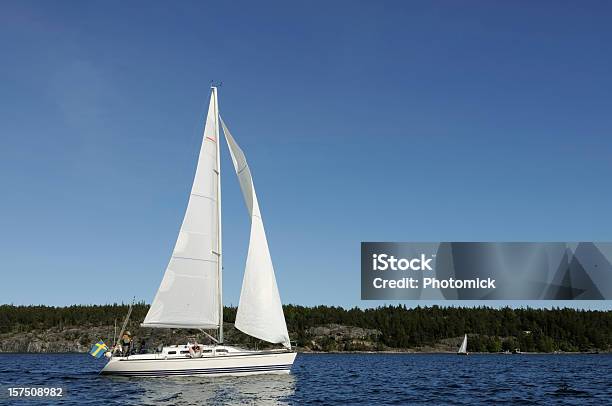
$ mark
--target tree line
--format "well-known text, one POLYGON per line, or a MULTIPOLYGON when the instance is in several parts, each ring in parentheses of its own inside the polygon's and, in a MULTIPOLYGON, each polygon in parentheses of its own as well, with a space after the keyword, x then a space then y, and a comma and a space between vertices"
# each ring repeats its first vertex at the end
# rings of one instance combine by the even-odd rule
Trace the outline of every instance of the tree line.
MULTIPOLYGON (((325 306, 307 307, 295 305, 284 305, 284 312, 291 338, 299 346, 305 346, 310 339, 308 328, 332 323, 378 330, 382 333, 376 337, 378 348, 414 348, 436 344, 445 339, 469 335, 468 350, 474 352, 494 352, 519 348, 523 351, 589 351, 596 350, 609 351, 612 347, 612 311, 583 310, 563 308, 542 309, 522 308, 517 309, 480 307, 468 308, 439 306, 408 308, 404 305, 388 306, 366 309, 325 306)), ((0 334, 55 328, 96 326, 120 324, 127 312, 128 304, 113 304, 109 305, 77 305, 66 307, 0 305, 0 334)), ((134 305, 131 320, 141 323, 148 310, 148 305, 141 302, 134 305)), ((227 306, 224 310, 225 323, 234 323, 237 308, 227 306)))

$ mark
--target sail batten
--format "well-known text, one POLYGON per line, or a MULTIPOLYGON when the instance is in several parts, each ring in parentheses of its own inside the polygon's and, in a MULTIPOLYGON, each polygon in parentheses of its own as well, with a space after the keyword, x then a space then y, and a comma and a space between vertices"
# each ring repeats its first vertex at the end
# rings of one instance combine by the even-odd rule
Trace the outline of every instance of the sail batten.
POLYGON ((218 150, 217 145, 218 135, 216 99, 216 92, 213 88, 195 175, 183 221, 171 257, 156 295, 142 325, 146 327, 197 328, 209 329, 218 328, 219 324, 220 291, 218 270, 220 258, 215 253, 219 248, 218 227, 219 223, 218 200, 218 150))
POLYGON ((222 118, 221 124, 243 195, 251 221, 251 228, 247 258, 240 299, 235 322, 235 327, 249 335, 273 343, 282 343, 287 349, 291 347, 273 266, 258 202, 250 169, 244 154, 229 131, 222 118))

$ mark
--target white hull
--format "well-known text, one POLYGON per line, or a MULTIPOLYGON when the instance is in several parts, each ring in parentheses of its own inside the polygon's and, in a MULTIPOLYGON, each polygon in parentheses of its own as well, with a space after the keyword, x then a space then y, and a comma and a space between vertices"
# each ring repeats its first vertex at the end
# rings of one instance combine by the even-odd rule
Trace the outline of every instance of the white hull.
MULTIPOLYGON (((159 354, 152 354, 134 355, 127 357, 112 357, 100 373, 106 375, 146 377, 167 376, 241 376, 259 374, 289 374, 297 353, 289 351, 252 351, 240 350, 233 347, 224 347, 232 350, 222 355, 204 355, 200 357, 193 358, 188 355, 176 356, 168 355, 166 349, 171 347, 166 347, 164 352, 159 354)), ((173 348, 183 349, 183 346, 173 348)))

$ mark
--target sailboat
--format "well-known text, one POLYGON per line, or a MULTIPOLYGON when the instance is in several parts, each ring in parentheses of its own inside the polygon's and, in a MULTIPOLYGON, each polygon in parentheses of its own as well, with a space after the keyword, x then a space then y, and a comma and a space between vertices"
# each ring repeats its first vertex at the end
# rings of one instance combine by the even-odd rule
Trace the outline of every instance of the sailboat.
POLYGON ((468 355, 467 348, 467 334, 465 334, 461 345, 458 351, 457 352, 458 355, 468 355))
POLYGON ((186 210, 176 243, 157 293, 141 326, 152 328, 199 329, 213 341, 211 345, 198 345, 194 343, 166 346, 156 353, 121 356, 107 353, 108 361, 100 374, 136 376, 248 375, 266 373, 289 373, 297 353, 292 351, 267 240, 251 173, 245 155, 222 120, 218 110, 217 88, 212 86, 209 106, 195 175, 186 210), (251 221, 250 239, 239 304, 234 326, 248 335, 271 343, 282 344, 283 348, 267 350, 249 350, 225 344, 223 330, 222 274, 223 266, 221 207, 220 126, 223 131, 251 221), (217 330, 216 338, 204 330, 217 330))

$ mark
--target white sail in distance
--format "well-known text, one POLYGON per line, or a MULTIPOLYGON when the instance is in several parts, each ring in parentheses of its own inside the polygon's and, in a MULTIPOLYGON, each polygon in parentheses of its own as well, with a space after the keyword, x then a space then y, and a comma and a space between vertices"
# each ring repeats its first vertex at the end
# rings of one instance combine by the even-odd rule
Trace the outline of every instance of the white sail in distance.
POLYGON ((216 88, 213 87, 194 180, 185 214, 173 252, 160 286, 142 325, 148 327, 191 328, 214 329, 219 327, 220 317, 220 272, 219 268, 220 254, 220 213, 218 205, 219 179, 220 174, 218 168, 219 150, 218 146, 219 138, 218 111, 216 88))
POLYGON ((460 347, 458 351, 458 353, 466 353, 467 351, 467 334, 465 334, 464 338, 460 347))
POLYGON ((221 119, 222 128, 228 145, 233 163, 251 220, 251 228, 247 258, 239 303, 235 323, 235 327, 249 335, 273 343, 282 343, 286 348, 291 348, 288 333, 267 240, 251 173, 244 154, 221 119))

